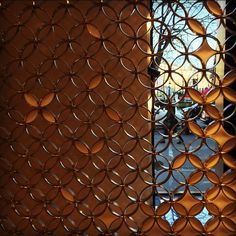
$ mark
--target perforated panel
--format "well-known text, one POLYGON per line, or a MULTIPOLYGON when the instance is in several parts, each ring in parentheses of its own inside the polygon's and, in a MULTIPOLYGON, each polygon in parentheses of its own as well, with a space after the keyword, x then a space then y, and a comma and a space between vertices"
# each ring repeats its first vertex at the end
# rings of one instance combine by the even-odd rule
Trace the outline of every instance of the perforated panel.
POLYGON ((128 1, 58 0, 46 1, 16 0, 10 1, 4 0, 0 2, 1 45, 0 49, 1 69, 0 89, 1 119, 1 185, 1 235, 184 235, 234 235, 236 231, 235 161, 232 152, 236 146, 235 125, 231 122, 235 112, 236 92, 231 88, 235 80, 235 57, 231 54, 235 49, 235 31, 233 11, 226 11, 225 1, 152 1, 128 1))

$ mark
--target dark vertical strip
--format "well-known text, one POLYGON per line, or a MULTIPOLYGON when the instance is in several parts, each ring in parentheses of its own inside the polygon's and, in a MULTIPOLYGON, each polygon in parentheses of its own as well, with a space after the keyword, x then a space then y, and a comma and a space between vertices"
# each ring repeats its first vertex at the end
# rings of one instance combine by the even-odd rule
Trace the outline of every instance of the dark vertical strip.
MULTIPOLYGON (((236 19, 235 5, 235 1, 230 0, 226 0, 226 14, 230 16, 226 18, 226 39, 227 39, 225 47, 226 51, 230 49, 230 55, 227 53, 225 55, 225 60, 229 66, 225 66, 225 70, 224 72, 225 74, 232 70, 236 70, 236 60, 235 56, 236 54, 235 39, 235 35, 233 38, 232 32, 236 32, 236 26, 234 22, 232 21, 236 19)), ((236 117, 235 114, 228 120, 234 125, 236 125, 236 120, 235 122, 236 117)), ((225 128, 228 133, 232 133, 233 131, 231 126, 225 124, 225 128)), ((228 111, 226 111, 224 115, 227 116, 233 112, 235 106, 233 104, 232 109, 228 109, 228 111)), ((224 107, 230 105, 230 102, 226 99, 224 99, 224 107)), ((236 149, 235 147, 229 154, 235 157, 236 149)), ((235 82, 229 86, 233 89, 236 90, 236 82, 235 82)), ((230 169, 228 166, 224 164, 224 172, 230 169)))

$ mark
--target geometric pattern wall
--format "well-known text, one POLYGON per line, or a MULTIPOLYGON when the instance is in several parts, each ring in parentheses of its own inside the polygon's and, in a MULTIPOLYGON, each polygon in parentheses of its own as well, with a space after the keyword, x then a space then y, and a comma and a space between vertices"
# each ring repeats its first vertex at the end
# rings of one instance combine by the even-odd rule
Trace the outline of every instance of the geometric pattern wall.
POLYGON ((0 235, 189 235, 236 235, 236 164, 233 152, 236 142, 235 125, 232 121, 235 113, 236 93, 232 88, 236 78, 235 52, 235 12, 223 1, 210 0, 202 1, 162 1, 134 0, 130 1, 102 0, 21 0, 1 0, 0 5, 0 131, 0 208, 0 235))

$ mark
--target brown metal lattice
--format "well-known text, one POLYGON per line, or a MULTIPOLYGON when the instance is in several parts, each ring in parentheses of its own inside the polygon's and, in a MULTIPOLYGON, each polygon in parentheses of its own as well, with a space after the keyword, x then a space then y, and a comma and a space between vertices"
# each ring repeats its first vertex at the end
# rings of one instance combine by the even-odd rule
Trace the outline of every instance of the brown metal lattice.
POLYGON ((235 111, 236 93, 230 86, 235 82, 234 43, 235 28, 228 26, 234 23, 234 11, 226 11, 225 1, 153 1, 152 7, 148 0, 117 1, 71 0, 32 1, 24 0, 2 0, 0 4, 1 45, 0 49, 1 71, 0 87, 1 121, 1 158, 1 235, 164 235, 234 235, 236 231, 235 161, 231 151, 235 148, 235 126, 231 121, 235 111), (180 36, 181 31, 185 31, 201 43, 193 49, 180 36), (193 116, 193 109, 187 110, 181 106, 186 98, 199 109, 193 116), (211 88, 207 93, 201 93, 198 87, 205 81, 211 88), (212 121, 204 128, 200 122, 204 115, 212 121), (187 75, 183 71, 184 63, 195 69, 187 75), (199 18, 204 11, 209 13, 208 22, 199 18), (172 59, 166 53, 171 44, 172 59), (170 126, 167 121, 173 120, 175 116, 175 123, 170 126), (211 25, 215 26, 214 31, 221 34, 211 32, 211 25), (157 114, 168 111, 160 118, 157 114), (223 174, 223 166, 229 169, 223 174), (185 175, 186 167, 191 171, 185 175), (181 63, 170 62, 180 59, 181 63), (214 57, 213 65, 208 63, 214 57), (196 74, 198 80, 192 80, 196 74), (169 92, 173 86, 175 91, 169 92))

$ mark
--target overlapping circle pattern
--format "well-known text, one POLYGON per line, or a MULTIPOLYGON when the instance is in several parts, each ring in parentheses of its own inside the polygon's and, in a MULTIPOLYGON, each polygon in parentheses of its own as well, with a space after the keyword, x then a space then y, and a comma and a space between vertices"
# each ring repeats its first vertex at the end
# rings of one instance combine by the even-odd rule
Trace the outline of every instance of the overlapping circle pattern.
POLYGON ((190 8, 186 8, 187 1, 158 1, 152 10, 149 1, 83 0, 22 1, 16 0, 10 1, 4 0, 0 2, 1 46, 0 50, 1 60, 0 100, 1 108, 1 148, 0 152, 1 166, 1 235, 191 235, 235 235, 236 228, 235 160, 231 153, 235 146, 235 126, 232 121, 235 111, 236 93, 231 87, 236 78, 235 59, 231 52, 235 45, 228 47, 226 42, 235 36, 235 30, 224 22, 234 22, 233 12, 227 12, 223 5, 213 0, 193 2, 190 8), (178 107, 181 100, 176 101, 162 89, 170 80, 201 109, 199 113, 190 118, 187 113, 171 130, 153 115, 152 104, 157 101, 168 109, 173 106, 178 107), (188 30, 202 40, 197 49, 185 44, 160 14, 160 9, 167 9, 174 17, 174 24, 180 30, 188 30), (200 80, 207 80, 212 86, 212 90, 203 96, 195 87, 190 85, 184 76, 177 71, 187 62, 195 69, 193 76, 198 73, 200 80), (190 144, 176 145, 175 139, 182 134, 177 129, 178 125, 190 131, 194 137, 190 144), (164 44, 168 42, 179 55, 171 61, 158 50, 158 44, 164 44), (212 29, 209 25, 214 23, 216 30, 227 30, 232 36, 222 42, 216 36, 212 36, 212 29), (213 120, 205 129, 194 121, 203 111, 213 120), (204 7, 213 18, 208 24, 203 24, 198 17, 204 7), (154 132, 167 137, 168 142, 164 145, 153 141, 154 132), (192 166, 193 171, 187 178, 181 171, 187 162, 192 166), (179 154, 169 159, 165 152, 171 145, 179 154), (209 218, 204 224, 198 217, 205 208, 209 218), (199 186, 206 179, 212 186, 205 191, 201 191, 199 186), (228 72, 222 76, 215 68, 223 63, 228 72), (222 109, 212 103, 225 100, 230 104, 222 109), (202 147, 210 154, 204 159, 197 153, 202 147), (147 74, 150 64, 155 71, 161 72, 160 76, 147 74), (224 173, 215 171, 216 167, 225 165, 229 169, 224 173), (167 130, 167 134, 154 130, 158 124, 167 130), (151 36, 156 35, 161 40, 152 46, 151 36), (156 82, 164 74, 169 78, 161 84, 156 82), (177 188, 166 187, 170 180, 176 182, 177 188), (211 67, 208 61, 213 57, 217 58, 211 67), (162 93, 165 101, 159 100, 158 93, 162 93), (172 215, 172 220, 167 219, 167 215, 172 215), (216 47, 212 49, 212 42, 216 43, 216 47), (213 74, 215 82, 209 79, 213 74))

